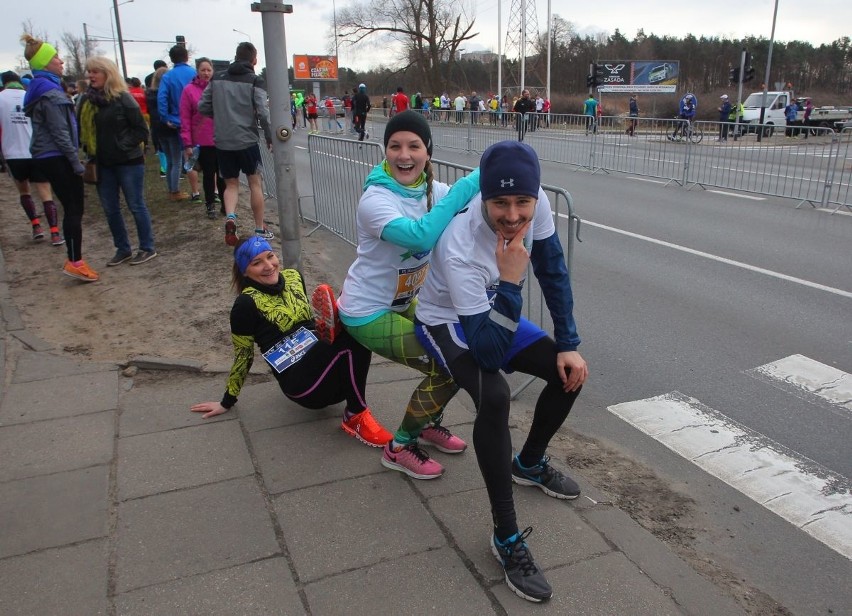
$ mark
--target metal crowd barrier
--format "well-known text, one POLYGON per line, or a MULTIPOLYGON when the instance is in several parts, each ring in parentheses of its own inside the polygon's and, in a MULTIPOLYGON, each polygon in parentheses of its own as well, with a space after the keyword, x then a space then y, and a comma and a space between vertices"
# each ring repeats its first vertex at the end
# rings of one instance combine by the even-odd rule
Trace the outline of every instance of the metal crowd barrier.
POLYGON ((356 232, 355 213, 362 192, 364 180, 372 169, 384 159, 384 149, 378 144, 373 142, 322 136, 314 134, 308 136, 308 148, 311 170, 315 212, 316 227, 310 231, 309 235, 322 226, 354 246, 358 243, 356 232))
POLYGON ((834 206, 832 214, 837 213, 843 206, 852 213, 852 163, 852 128, 846 128, 839 134, 834 136, 832 144, 834 159, 840 163, 834 166, 826 184, 822 205, 829 207, 834 206))
MULTIPOLYGON (((452 150, 480 153, 493 143, 508 139, 524 140, 535 149, 541 160, 565 164, 595 172, 618 172, 658 179, 686 187, 713 187, 795 199, 818 207, 851 207, 850 170, 844 163, 850 152, 848 131, 840 136, 822 127, 793 127, 794 138, 786 139, 784 126, 745 126, 728 123, 696 121, 684 137, 687 122, 678 119, 617 116, 605 116, 591 120, 589 116, 574 114, 525 114, 507 113, 439 111, 421 111, 431 124, 434 146, 452 150), (759 131, 768 136, 756 140, 759 131)), ((387 120, 373 112, 375 137, 379 137, 387 120)))

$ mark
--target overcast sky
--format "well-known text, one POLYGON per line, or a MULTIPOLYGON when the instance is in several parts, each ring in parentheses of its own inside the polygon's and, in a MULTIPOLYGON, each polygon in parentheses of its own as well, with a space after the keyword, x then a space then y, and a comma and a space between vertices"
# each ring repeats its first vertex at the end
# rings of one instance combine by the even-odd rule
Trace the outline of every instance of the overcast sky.
MULTIPOLYGON (((137 41, 173 41, 176 34, 183 34, 195 55, 204 55, 216 59, 232 59, 235 47, 242 40, 250 39, 260 50, 259 68, 267 64, 263 52, 262 16, 250 10, 251 0, 131 0, 120 5, 119 10, 129 75, 141 77, 149 73, 154 59, 166 58, 170 43, 137 41)), ((630 40, 640 27, 648 34, 683 36, 687 34, 736 38, 752 35, 770 38, 774 0, 753 0, 731 4, 708 1, 676 2, 672 0, 611 0, 588 3, 565 0, 551 0, 552 12, 572 22, 581 33, 612 32, 617 28, 630 40)), ((11 0, 5 3, 4 15, 0 23, 0 71, 18 67, 22 57, 22 46, 19 41, 23 23, 29 19, 37 34, 45 33, 55 42, 67 31, 82 37, 85 21, 90 36, 112 40, 112 4, 110 0, 35 0, 11 0)), ((777 41, 803 40, 818 45, 852 34, 852 2, 844 0, 780 0, 775 35, 777 41)), ((327 35, 333 24, 332 0, 289 0, 295 12, 285 16, 288 62, 292 63, 293 53, 324 55, 329 52, 327 35)), ((497 26, 498 0, 456 0, 456 4, 471 6, 474 12, 478 37, 464 45, 467 50, 497 49, 497 26)), ((380 63, 391 64, 395 61, 392 51, 375 47, 356 50, 340 45, 340 65, 364 70, 380 63)), ((547 0, 537 0, 537 18, 540 31, 545 31, 547 23, 547 0)), ((502 0, 502 27, 505 33, 514 2, 519 7, 522 0, 502 0)), ((113 42, 107 40, 99 43, 100 53, 114 58, 113 42)), ((335 0, 337 10, 353 4, 355 0, 335 0)))

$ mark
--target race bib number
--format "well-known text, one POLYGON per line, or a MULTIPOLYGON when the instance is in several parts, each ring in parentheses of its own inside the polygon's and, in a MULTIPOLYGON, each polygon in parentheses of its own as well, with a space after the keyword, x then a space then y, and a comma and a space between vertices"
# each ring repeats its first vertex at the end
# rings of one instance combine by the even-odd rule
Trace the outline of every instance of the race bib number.
POLYGON ((408 305, 414 299, 423 283, 429 268, 428 262, 413 268, 399 269, 397 290, 391 305, 394 306, 401 306, 408 305))
POLYGON ((301 327, 292 334, 286 337, 263 354, 264 358, 277 373, 281 373, 303 358, 307 352, 318 340, 314 333, 303 327, 301 327))

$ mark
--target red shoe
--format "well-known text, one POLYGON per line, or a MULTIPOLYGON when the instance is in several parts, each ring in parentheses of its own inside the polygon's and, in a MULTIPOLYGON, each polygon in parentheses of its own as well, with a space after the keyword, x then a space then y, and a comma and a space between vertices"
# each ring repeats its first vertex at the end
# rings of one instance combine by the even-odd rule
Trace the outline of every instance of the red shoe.
POLYGON ((314 291, 311 298, 311 303, 313 310, 315 322, 315 328, 317 336, 320 340, 328 344, 332 343, 341 331, 342 326, 339 320, 336 298, 332 289, 328 284, 320 284, 314 291))
POLYGON ((236 230, 236 222, 233 218, 228 218, 225 223, 225 243, 229 246, 235 246, 237 243, 239 238, 238 238, 236 230))
POLYGON ((354 437, 365 444, 374 447, 384 447, 394 436, 378 423, 372 415, 370 409, 368 408, 363 411, 342 422, 341 427, 346 433, 354 437))

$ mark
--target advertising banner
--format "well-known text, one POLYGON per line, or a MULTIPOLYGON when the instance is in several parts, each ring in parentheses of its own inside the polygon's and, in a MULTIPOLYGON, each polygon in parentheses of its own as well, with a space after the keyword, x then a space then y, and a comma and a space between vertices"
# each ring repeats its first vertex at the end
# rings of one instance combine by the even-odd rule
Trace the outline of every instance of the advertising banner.
POLYGON ((679 70, 679 61, 668 60, 664 61, 653 60, 651 61, 601 61, 597 63, 603 67, 603 78, 599 80, 598 91, 603 92, 629 92, 642 93, 665 92, 676 92, 679 70))
POLYGON ((337 56, 294 55, 293 59, 294 75, 294 80, 330 81, 334 81, 338 80, 338 71, 337 56))

